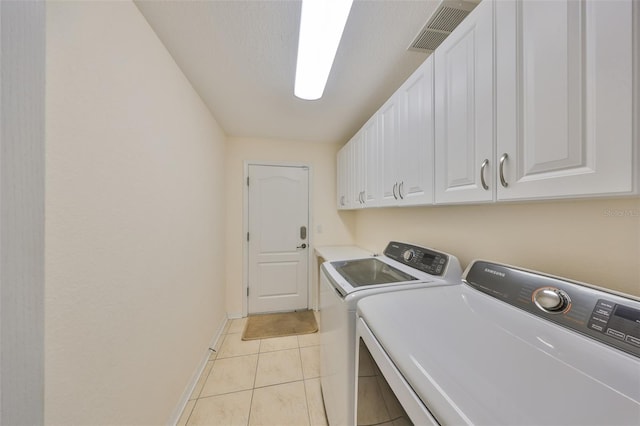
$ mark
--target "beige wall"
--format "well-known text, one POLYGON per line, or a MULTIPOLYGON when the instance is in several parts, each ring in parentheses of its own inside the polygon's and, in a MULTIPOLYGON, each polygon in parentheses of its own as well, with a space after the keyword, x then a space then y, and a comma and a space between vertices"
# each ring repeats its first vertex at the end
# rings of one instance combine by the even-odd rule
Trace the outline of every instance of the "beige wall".
POLYGON ((230 138, 227 145, 226 176, 228 185, 227 196, 227 229, 226 242, 227 276, 227 310, 230 316, 238 316, 242 314, 243 290, 243 212, 244 166, 245 161, 308 164, 311 168, 311 210, 312 222, 310 228, 314 246, 329 245, 348 245, 354 242, 352 232, 355 227, 355 212, 337 212, 336 207, 336 156, 340 145, 332 144, 312 144, 299 142, 230 138), (318 226, 322 227, 322 233, 318 233, 318 226))
POLYGON ((166 424, 170 419, 217 329, 224 323, 224 208, 218 194, 224 193, 224 134, 132 2, 47 2, 46 143, 45 424, 166 424))
POLYGON ((356 219, 356 242, 363 247, 380 253, 390 239, 398 239, 429 246, 449 252, 458 257, 464 268, 476 257, 541 271, 640 296, 640 198, 585 200, 463 206, 396 208, 358 211, 356 219))

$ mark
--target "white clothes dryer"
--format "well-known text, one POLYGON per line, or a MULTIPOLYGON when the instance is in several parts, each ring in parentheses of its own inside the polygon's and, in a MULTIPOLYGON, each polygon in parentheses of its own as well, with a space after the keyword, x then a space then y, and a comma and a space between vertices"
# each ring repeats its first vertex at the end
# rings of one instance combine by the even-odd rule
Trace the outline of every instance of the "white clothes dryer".
MULTIPOLYGON (((357 332, 359 358, 366 358, 365 349, 369 352, 402 408, 386 415, 381 421, 405 420, 415 424, 544 425, 625 425, 640 424, 640 301, 636 298, 541 273, 484 261, 475 261, 466 269, 462 285, 414 290, 367 298, 359 302, 357 332)), ((358 413, 365 402, 358 398, 358 413)))

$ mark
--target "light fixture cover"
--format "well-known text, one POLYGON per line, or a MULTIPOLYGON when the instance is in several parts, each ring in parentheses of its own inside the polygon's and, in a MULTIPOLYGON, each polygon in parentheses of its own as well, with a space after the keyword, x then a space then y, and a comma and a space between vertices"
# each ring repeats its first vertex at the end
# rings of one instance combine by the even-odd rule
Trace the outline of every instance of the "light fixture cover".
POLYGON ((302 5, 295 84, 294 95, 299 98, 309 100, 315 100, 321 98, 333 63, 352 4, 354 0, 303 0, 302 5))

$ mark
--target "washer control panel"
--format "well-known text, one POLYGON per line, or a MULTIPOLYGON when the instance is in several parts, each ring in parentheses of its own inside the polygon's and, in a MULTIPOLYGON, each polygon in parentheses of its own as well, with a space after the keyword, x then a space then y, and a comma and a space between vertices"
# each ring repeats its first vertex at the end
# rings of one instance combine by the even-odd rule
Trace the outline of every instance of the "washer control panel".
POLYGON ((615 294, 580 283, 535 272, 484 261, 474 261, 463 274, 463 281, 478 290, 537 316, 571 329, 640 358, 640 301, 633 298, 615 294))
POLYGON ((430 249, 409 244, 391 241, 387 246, 384 252, 386 256, 397 261, 435 276, 441 276, 445 273, 448 262, 448 255, 430 249))

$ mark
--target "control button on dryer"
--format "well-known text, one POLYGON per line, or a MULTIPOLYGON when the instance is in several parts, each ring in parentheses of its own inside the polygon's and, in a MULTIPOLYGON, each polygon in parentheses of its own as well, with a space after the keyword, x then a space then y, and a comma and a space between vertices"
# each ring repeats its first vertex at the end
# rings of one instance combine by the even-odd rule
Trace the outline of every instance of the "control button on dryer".
POLYGON ((604 316, 609 317, 611 313, 611 311, 606 309, 596 307, 595 311, 594 309, 594 314, 598 314, 604 316))
POLYGON ((569 302, 568 295, 559 289, 550 287, 543 287, 536 290, 533 294, 533 301, 541 310, 551 313, 558 313, 564 310, 568 306, 569 302))
POLYGON ((600 323, 606 325, 608 322, 608 318, 597 315, 592 315, 590 319, 591 322, 595 322, 600 323))
POLYGON ((590 323, 589 326, 592 329, 601 332, 603 332, 603 327, 599 325, 594 323, 590 323))
POLYGON ((603 299, 599 299, 596 305, 596 307, 602 308, 606 309, 611 310, 614 308, 615 304, 611 302, 607 301, 603 299))
POLYGON ((630 335, 627 335, 625 340, 629 343, 640 347, 640 339, 630 335))
POLYGON ((614 329, 608 328, 606 332, 606 334, 622 340, 624 340, 626 336, 625 334, 619 331, 614 329))

